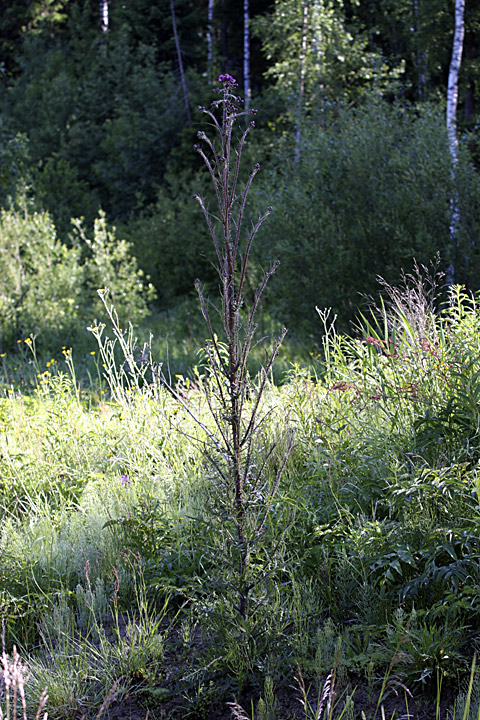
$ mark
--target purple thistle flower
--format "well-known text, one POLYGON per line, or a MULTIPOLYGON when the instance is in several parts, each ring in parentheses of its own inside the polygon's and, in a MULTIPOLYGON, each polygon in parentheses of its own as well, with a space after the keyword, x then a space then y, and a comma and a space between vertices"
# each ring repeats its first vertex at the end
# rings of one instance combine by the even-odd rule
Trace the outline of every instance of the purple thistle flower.
POLYGON ((218 82, 225 84, 226 86, 233 87, 237 86, 237 81, 231 75, 227 74, 221 74, 218 78, 218 82))

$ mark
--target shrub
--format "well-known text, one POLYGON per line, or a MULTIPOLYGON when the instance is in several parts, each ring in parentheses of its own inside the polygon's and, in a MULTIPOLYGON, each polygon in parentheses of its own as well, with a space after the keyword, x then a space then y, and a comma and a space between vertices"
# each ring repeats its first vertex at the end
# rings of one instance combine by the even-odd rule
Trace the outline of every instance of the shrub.
POLYGON ((131 253, 131 245, 125 240, 118 240, 115 235, 116 227, 108 228, 105 215, 102 211, 94 224, 93 238, 87 237, 79 220, 74 223, 80 236, 90 250, 84 265, 86 287, 90 301, 88 309, 90 315, 101 316, 104 312, 104 305, 96 291, 104 288, 108 289, 110 300, 114 303, 119 320, 124 326, 129 322, 136 323, 144 319, 148 312, 148 303, 156 296, 153 287, 148 281, 144 283, 144 272, 138 268, 136 260, 131 253))
POLYGON ((87 322, 96 314, 100 316, 103 310, 96 291, 100 288, 108 287, 122 322, 143 320, 148 311, 148 302, 153 298, 153 289, 148 283, 144 285, 143 274, 130 254, 130 245, 124 240, 116 240, 114 228, 108 229, 103 213, 95 222, 93 240, 87 237, 80 222, 76 222, 77 238, 72 248, 60 242, 52 220, 47 212, 34 212, 25 203, 23 207, 0 211, 0 339, 3 347, 29 335, 38 335, 44 343, 61 340, 64 345, 86 329, 87 322), (80 241, 85 243, 86 255, 84 258, 80 241))
POLYGON ((59 241, 53 222, 47 213, 30 212, 26 207, 22 210, 13 209, 1 211, 0 220, 0 331, 3 344, 12 342, 15 338, 31 333, 37 334, 52 331, 56 334, 71 332, 79 319, 84 272, 80 262, 80 252, 78 247, 68 248, 59 241))

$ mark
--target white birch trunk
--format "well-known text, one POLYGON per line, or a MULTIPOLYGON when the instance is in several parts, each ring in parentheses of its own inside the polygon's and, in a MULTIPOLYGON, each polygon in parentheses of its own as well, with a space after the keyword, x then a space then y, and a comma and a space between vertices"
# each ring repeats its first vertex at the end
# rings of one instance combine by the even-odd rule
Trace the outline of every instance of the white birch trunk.
POLYGON ((457 126, 456 122, 458 98, 458 83, 462 57, 465 26, 464 20, 465 10, 465 0, 455 0, 455 22, 454 39, 448 79, 446 122, 450 151, 452 159, 452 196, 450 202, 451 209, 450 238, 453 255, 446 274, 446 279, 449 284, 453 284, 455 277, 455 265, 458 253, 458 231, 460 219, 455 184, 456 167, 458 159, 458 149, 457 126))
POLYGON ((450 147, 453 163, 455 165, 457 161, 457 149, 458 145, 456 121, 458 98, 458 88, 459 74, 462 56, 465 27, 464 19, 465 9, 465 0, 455 0, 455 25, 454 40, 448 79, 446 122, 450 147))
POLYGON ((243 65, 244 87, 245 109, 248 110, 250 106, 251 98, 250 75, 250 30, 249 23, 250 25, 249 10, 249 0, 244 0, 243 4, 244 22, 244 52, 243 65))
POLYGON ((187 117, 188 125, 191 125, 191 113, 190 109, 186 79, 183 64, 180 43, 178 34, 174 4, 174 0, 170 0, 170 5, 172 20, 172 25, 176 49, 179 68, 180 78, 184 100, 185 109, 187 117))
POLYGON ((207 32, 207 81, 210 86, 213 81, 213 20, 214 0, 208 0, 207 32))
POLYGON ((108 32, 109 26, 109 0, 100 0, 99 6, 100 14, 100 20, 101 32, 104 34, 108 32))

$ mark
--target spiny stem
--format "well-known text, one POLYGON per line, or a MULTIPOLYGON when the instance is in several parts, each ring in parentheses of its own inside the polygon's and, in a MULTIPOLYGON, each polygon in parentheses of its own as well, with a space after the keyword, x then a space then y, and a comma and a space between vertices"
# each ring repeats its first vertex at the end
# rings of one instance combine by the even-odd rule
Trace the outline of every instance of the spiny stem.
MULTIPOLYGON (((226 469, 219 474, 230 483, 227 495, 234 503, 227 511, 228 519, 223 522, 224 535, 232 542, 235 553, 232 559, 236 579, 231 585, 237 594, 237 610, 244 619, 248 616, 250 592, 260 580, 256 569, 252 576, 251 557, 255 542, 263 531, 291 449, 290 444, 268 490, 263 478, 275 448, 265 449, 257 461, 254 456, 257 436, 264 417, 259 419, 259 411, 267 380, 285 333, 285 328, 275 346, 256 389, 252 407, 247 411, 251 386, 247 377, 247 364, 257 326, 254 318, 264 290, 278 263, 272 266, 255 292, 254 301, 242 331, 240 313, 244 300, 243 294, 252 243, 260 227, 271 211, 271 206, 259 216, 247 238, 241 263, 238 263, 242 228, 248 193, 260 167, 258 163, 254 165, 241 192, 237 191, 240 174, 241 155, 248 134, 254 126, 253 121, 244 129, 236 148, 236 160, 232 161, 232 138, 235 121, 242 116, 256 111, 241 112, 238 106, 242 101, 235 95, 236 81, 229 75, 221 75, 219 79, 221 98, 212 103, 211 110, 199 108, 211 117, 219 138, 220 148, 201 131, 197 135, 211 151, 212 162, 199 146, 195 146, 206 166, 215 190, 223 236, 221 241, 214 227, 214 217, 207 210, 203 201, 198 195, 194 196, 200 204, 215 248, 221 281, 223 329, 226 347, 224 352, 215 335, 206 301, 197 280, 196 286, 210 338, 205 348, 211 374, 204 387, 209 410, 215 426, 214 434, 209 431, 207 437, 225 462, 226 469), (259 488, 266 497, 259 511, 257 499, 251 493, 259 488), (221 108, 221 124, 214 114, 221 108), (250 477, 256 464, 255 478, 250 477)), ((220 463, 214 461, 213 466, 219 469, 220 463)))

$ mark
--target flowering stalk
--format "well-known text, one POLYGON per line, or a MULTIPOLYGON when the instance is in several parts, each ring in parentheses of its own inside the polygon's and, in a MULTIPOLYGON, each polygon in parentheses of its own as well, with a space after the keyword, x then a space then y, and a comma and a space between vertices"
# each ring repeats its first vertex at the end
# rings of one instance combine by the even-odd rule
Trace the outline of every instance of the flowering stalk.
POLYGON ((266 469, 273 447, 260 462, 256 454, 255 443, 261 421, 258 416, 266 381, 286 332, 284 327, 255 388, 248 378, 248 361, 257 327, 255 315, 266 285, 279 263, 275 261, 256 290, 252 306, 242 325, 242 310, 244 306, 244 286, 252 243, 259 228, 272 211, 270 206, 258 217, 247 237, 241 253, 242 226, 248 193, 260 165, 254 165, 243 188, 239 189, 240 160, 246 138, 256 123, 250 121, 238 141, 235 156, 232 152, 232 136, 235 123, 242 116, 256 114, 256 110, 241 110, 243 100, 235 94, 237 83, 230 75, 220 75, 220 98, 214 101, 209 108, 199 107, 211 120, 217 136, 214 142, 201 130, 197 135, 203 145, 195 145, 207 168, 215 191, 219 212, 220 232, 201 195, 193 196, 200 204, 215 250, 221 283, 223 336, 224 342, 220 343, 214 331, 208 303, 198 279, 195 284, 200 300, 203 317, 207 323, 209 338, 205 346, 211 377, 205 388, 206 398, 216 427, 215 442, 209 453, 209 457, 220 479, 227 503, 233 500, 233 514, 230 506, 229 523, 224 522, 223 527, 236 551, 236 586, 238 594, 238 611, 242 617, 247 617, 250 592, 258 580, 251 571, 250 564, 253 541, 262 534, 266 520, 292 445, 291 437, 287 445, 287 450, 272 481, 266 478, 266 469), (230 531, 228 523, 234 524, 230 531))

